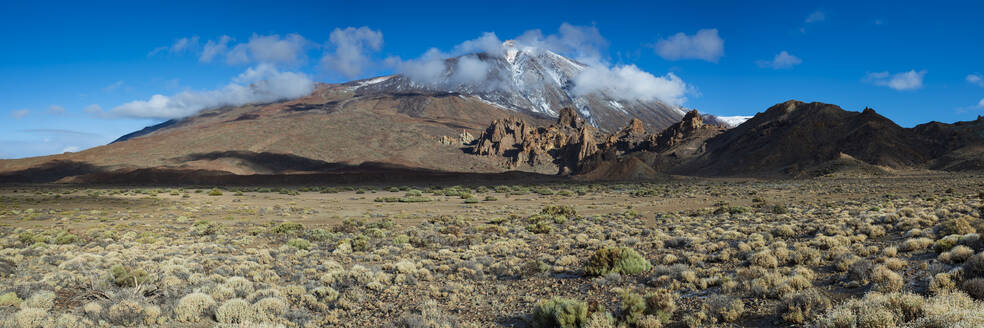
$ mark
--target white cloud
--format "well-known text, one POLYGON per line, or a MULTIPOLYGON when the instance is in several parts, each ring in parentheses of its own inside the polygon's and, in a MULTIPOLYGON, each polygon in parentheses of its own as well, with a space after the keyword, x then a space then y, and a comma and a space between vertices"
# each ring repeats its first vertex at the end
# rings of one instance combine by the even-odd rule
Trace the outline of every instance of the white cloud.
POLYGON ((923 79, 927 72, 926 70, 917 71, 913 70, 909 70, 911 71, 892 74, 888 72, 877 72, 867 73, 863 81, 880 86, 885 86, 899 91, 919 89, 923 86, 923 79))
POLYGON ((984 87, 984 76, 978 73, 973 73, 975 74, 971 74, 967 75, 966 80, 968 82, 979 86, 984 87))
POLYGON ((63 153, 72 152, 78 152, 80 149, 80 147, 76 146, 68 146, 64 148, 63 148, 61 152, 63 153))
POLYGON ((982 98, 979 102, 977 106, 977 108, 984 108, 984 98, 982 98))
POLYGON ((456 61, 454 73, 451 78, 455 81, 462 83, 479 83, 486 80, 490 70, 490 65, 487 63, 474 56, 462 56, 456 61))
POLYGON ((777 70, 780 69, 788 69, 794 66, 803 63, 801 59, 795 56, 790 54, 786 51, 782 51, 771 60, 760 60, 755 63, 760 67, 767 68, 765 67, 770 67, 777 70))
POLYGON ((199 42, 199 36, 193 36, 191 37, 185 37, 177 40, 170 46, 164 46, 156 48, 149 53, 148 52, 148 56, 153 56, 163 52, 167 52, 171 54, 177 54, 197 49, 199 42))
POLYGON ((304 63, 307 58, 305 51, 310 43, 303 37, 298 34, 289 34, 282 38, 278 34, 266 35, 261 35, 253 34, 248 42, 244 43, 240 43, 231 48, 226 54, 226 61, 230 64, 239 64, 260 63, 275 64, 298 65, 304 63))
POLYGON ((661 77, 657 77, 647 72, 641 70, 634 65, 616 66, 612 68, 600 67, 590 67, 576 77, 574 91, 577 95, 585 95, 596 92, 603 92, 618 99, 629 100, 640 100, 644 101, 659 100, 675 105, 680 105, 686 101, 687 85, 678 77, 671 72, 661 77))
POLYGON ((485 32, 478 38, 466 41, 454 47, 452 53, 457 55, 473 53, 487 53, 493 55, 500 55, 504 52, 503 42, 497 37, 495 33, 489 32, 485 32))
POLYGON ((334 53, 325 53, 321 60, 321 65, 325 68, 336 72, 348 78, 353 78, 362 74, 371 64, 369 54, 373 52, 377 52, 381 49, 383 42, 383 36, 381 32, 364 26, 359 28, 349 27, 343 30, 336 28, 330 35, 330 42, 335 48, 334 53))
POLYGON ((212 61, 216 57, 228 51, 228 45, 233 39, 226 35, 222 35, 217 41, 213 40, 209 40, 205 45, 199 57, 199 61, 207 63, 212 61))
POLYGON ((432 48, 419 58, 404 61, 398 57, 391 57, 386 59, 387 64, 394 67, 398 72, 419 83, 427 85, 435 85, 441 82, 446 70, 445 60, 448 56, 436 48, 432 48))
MULTIPOLYGON (((251 67, 234 79, 231 83, 220 89, 205 91, 185 91, 172 96, 154 95, 148 100, 133 101, 113 108, 106 116, 165 119, 178 118, 192 115, 203 109, 224 106, 237 106, 251 103, 268 102, 284 99, 298 98, 310 94, 314 87, 314 82, 307 76, 301 73, 289 72, 281 72, 269 64, 262 64, 255 67, 251 67)), ((87 112, 96 112, 94 107, 92 111, 87 112)))
POLYGON ((65 113, 66 111, 64 107, 56 105, 51 105, 48 110, 49 113, 55 115, 60 115, 65 113))
POLYGON ((25 117, 30 114, 30 110, 26 109, 21 109, 19 110, 11 111, 10 116, 15 119, 20 119, 25 117))
POLYGON ((558 34, 545 35, 539 30, 528 30, 514 40, 520 45, 549 50, 559 54, 567 56, 579 61, 589 63, 598 63, 604 60, 603 55, 609 44, 596 27, 592 26, 579 26, 563 23, 558 29, 558 34))
POLYGON ((826 16, 827 15, 823 12, 818 10, 813 12, 805 19, 805 23, 810 23, 821 22, 825 20, 826 16))
POLYGON ((716 63, 724 54, 724 42, 718 34, 717 29, 701 29, 696 34, 689 36, 681 32, 674 35, 667 39, 661 39, 655 45, 656 53, 663 58, 669 60, 694 59, 698 59, 716 63))

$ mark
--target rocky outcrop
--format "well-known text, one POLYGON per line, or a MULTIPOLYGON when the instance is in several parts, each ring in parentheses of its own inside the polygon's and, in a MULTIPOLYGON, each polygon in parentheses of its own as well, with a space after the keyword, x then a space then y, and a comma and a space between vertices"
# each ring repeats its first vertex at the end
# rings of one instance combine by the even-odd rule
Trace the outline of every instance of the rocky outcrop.
POLYGON ((681 121, 672 125, 660 133, 649 136, 648 140, 643 144, 642 149, 648 151, 661 153, 670 152, 675 152, 677 156, 688 155, 694 155, 702 151, 704 141, 725 131, 726 128, 717 124, 706 124, 701 114, 696 110, 692 110, 686 114, 681 121))
POLYGON ((526 165, 540 170, 556 169, 558 173, 569 174, 579 162, 598 151, 596 138, 597 130, 589 124, 571 108, 565 108, 560 111, 557 123, 546 127, 535 127, 522 120, 511 118, 494 121, 478 139, 473 152, 479 155, 504 157, 508 166, 513 169, 526 165))
POLYGON ((632 119, 626 127, 612 135, 608 137, 602 148, 608 150, 613 150, 621 153, 635 151, 648 139, 642 121, 638 119, 632 119))
POLYGON ((474 142, 475 140, 474 136, 470 133, 464 130, 456 138, 446 135, 440 137, 439 140, 440 143, 446 145, 455 146, 468 145, 474 142))

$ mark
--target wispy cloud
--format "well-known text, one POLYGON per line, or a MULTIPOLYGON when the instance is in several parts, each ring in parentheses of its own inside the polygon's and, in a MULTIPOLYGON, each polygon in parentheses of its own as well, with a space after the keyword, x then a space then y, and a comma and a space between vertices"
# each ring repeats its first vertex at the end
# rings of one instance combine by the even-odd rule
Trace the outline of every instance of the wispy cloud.
POLYGON ((100 116, 104 114, 102 107, 97 104, 93 104, 86 106, 83 110, 85 113, 97 116, 100 116))
POLYGON ((105 92, 112 92, 119 89, 124 85, 124 81, 120 80, 106 86, 101 89, 105 92))
POLYGON ((887 72, 869 72, 862 80, 869 83, 880 86, 885 86, 897 90, 902 91, 919 89, 923 87, 923 79, 927 72, 926 70, 917 71, 915 70, 911 70, 907 72, 894 73, 894 74, 887 72))
POLYGON ((826 20, 826 13, 822 11, 818 10, 817 10, 808 15, 804 22, 808 24, 811 23, 821 22, 826 20))
POLYGON ((168 46, 164 46, 158 47, 152 50, 147 56, 149 57, 157 55, 162 53, 177 54, 197 49, 199 45, 199 36, 193 36, 191 37, 187 37, 181 38, 175 41, 172 45, 168 46))
POLYGON ((207 63, 212 61, 216 57, 227 52, 229 43, 233 41, 232 38, 226 35, 222 35, 218 40, 209 40, 205 45, 199 57, 199 61, 207 63))
POLYGON ((759 67, 766 68, 771 68, 776 70, 783 69, 789 69, 796 65, 802 64, 802 60, 798 57, 790 54, 786 51, 782 51, 771 60, 760 60, 755 62, 759 67))
POLYGON ((268 64, 296 66, 306 63, 307 57, 307 50, 314 45, 302 36, 298 34, 288 34, 282 37, 278 34, 264 35, 254 34, 246 42, 234 43, 235 39, 227 35, 223 35, 214 40, 209 40, 201 47, 198 36, 176 40, 175 45, 153 49, 150 55, 157 54, 166 51, 173 54, 184 53, 196 53, 200 62, 208 63, 223 56, 226 63, 232 65, 250 65, 263 63, 268 64))
POLYGON ((297 65, 302 64, 307 60, 306 50, 311 44, 308 40, 298 34, 289 34, 283 37, 277 34, 267 35, 252 34, 248 42, 236 44, 226 54, 226 61, 230 64, 248 64, 255 63, 297 65))
POLYGON ((984 87, 984 76, 978 73, 973 73, 975 74, 970 74, 966 76, 966 81, 972 84, 984 87))
POLYGON ((15 110, 10 113, 10 117, 14 119, 21 119, 29 115, 30 114, 30 110, 26 109, 22 109, 18 110, 15 110))
POLYGON ((64 107, 56 105, 50 105, 48 109, 48 113, 54 115, 61 115, 66 113, 66 111, 64 107))
POLYGON ((659 40, 654 46, 656 53, 661 57, 668 60, 695 59, 703 60, 716 63, 724 54, 724 41, 718 34, 717 29, 702 29, 693 35, 687 35, 681 32, 674 35, 669 38, 659 40))
POLYGON ((166 119, 185 117, 194 114, 203 109, 224 106, 237 106, 252 103, 273 101, 301 97, 309 94, 314 89, 314 83, 307 75, 300 73, 279 71, 270 64, 262 64, 255 67, 251 67, 237 77, 223 88, 203 91, 186 91, 170 96, 157 94, 146 100, 132 101, 116 107, 104 114, 99 106, 87 108, 87 112, 108 117, 124 117, 166 119))

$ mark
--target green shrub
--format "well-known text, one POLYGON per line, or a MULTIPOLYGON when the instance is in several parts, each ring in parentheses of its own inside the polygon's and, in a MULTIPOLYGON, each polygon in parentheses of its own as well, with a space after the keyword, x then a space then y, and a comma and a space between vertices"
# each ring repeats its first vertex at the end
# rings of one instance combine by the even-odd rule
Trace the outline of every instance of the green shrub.
POLYGON ((351 246, 353 251, 369 251, 369 242, 368 237, 363 235, 359 235, 351 240, 351 246))
POLYGON ((532 326, 540 328, 580 328, 584 327, 588 320, 588 312, 587 305, 583 302, 563 298, 555 297, 548 301, 539 303, 534 310, 532 326))
POLYGON ((18 297, 16 293, 12 292, 8 292, 0 295, 0 307, 6 307, 4 306, 14 307, 19 306, 23 300, 18 297))
POLYGON ((399 199, 399 202, 404 203, 411 203, 428 202, 432 201, 432 199, 427 197, 403 197, 399 199))
POLYGON ((223 195, 222 191, 216 188, 214 188, 207 194, 210 196, 219 196, 223 195))
POLYGON ((56 244, 61 245, 70 244, 78 242, 79 239, 77 235, 66 232, 63 232, 58 235, 57 235, 53 241, 56 244))
POLYGON ((464 203, 467 204, 471 204, 478 203, 481 201, 477 198, 473 197, 469 198, 464 199, 464 203))
POLYGON ((203 236, 208 235, 213 235, 219 231, 221 227, 218 223, 215 223, 204 220, 201 220, 194 223, 192 227, 195 235, 203 236))
POLYGON ((552 205, 544 207, 540 213, 552 216, 562 216, 568 218, 576 216, 576 211, 573 206, 559 205, 552 205))
POLYGON ((489 195, 484 198, 484 201, 496 201, 498 200, 495 196, 489 195))
POLYGON ((118 286, 123 287, 134 287, 137 285, 145 283, 149 280, 149 276, 146 271, 138 268, 137 269, 127 268, 120 264, 116 264, 110 268, 111 281, 118 286))
POLYGON ((529 232, 537 234, 548 234, 552 231, 552 227, 547 223, 543 221, 537 221, 526 226, 526 228, 529 232))
POLYGON ((646 307, 646 302, 644 298, 638 294, 625 292, 621 296, 621 301, 619 319, 630 325, 634 326, 645 317, 646 307))
POLYGON ((307 238, 314 241, 325 241, 333 239, 337 236, 333 233, 326 230, 318 228, 319 229, 313 229, 307 232, 307 238))
POLYGON ((286 235, 293 235, 302 232, 305 228, 302 224, 298 223, 286 222, 282 222, 273 227, 271 230, 272 233, 286 235))
POLYGON ((311 246, 311 244, 308 240, 300 238, 296 238, 288 241, 287 244, 288 246, 296 248, 300 250, 309 250, 311 246))
POLYGON ((588 275, 599 276, 611 273, 615 273, 631 275, 647 271, 651 268, 650 262, 637 253, 635 250, 627 247, 607 247, 597 251, 588 259, 585 271, 588 275))

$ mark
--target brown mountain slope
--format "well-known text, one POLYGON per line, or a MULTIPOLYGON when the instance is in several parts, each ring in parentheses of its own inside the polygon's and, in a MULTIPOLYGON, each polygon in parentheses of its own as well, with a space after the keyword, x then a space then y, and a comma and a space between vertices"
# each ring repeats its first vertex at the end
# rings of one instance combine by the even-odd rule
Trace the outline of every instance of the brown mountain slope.
POLYGON ((918 167, 933 158, 930 144, 911 131, 901 127, 870 109, 859 113, 846 111, 835 105, 794 101, 787 102, 775 105, 737 127, 707 141, 706 152, 672 171, 678 174, 717 175, 801 175, 826 162, 845 159, 844 154, 863 163, 894 168, 907 168, 918 167))
MULTIPOLYGON (((273 174, 294 173, 321 169, 316 163, 355 165, 369 162, 393 166, 453 172, 501 172, 505 169, 496 162, 466 154, 462 149, 463 145, 447 145, 440 142, 441 136, 457 136, 464 131, 476 136, 495 119, 521 117, 538 125, 542 120, 497 107, 475 98, 449 94, 405 94, 357 96, 350 87, 342 85, 321 85, 310 96, 285 102, 208 110, 137 137, 80 152, 33 158, 0 161, 0 173, 19 171, 49 165, 44 163, 75 163, 92 171, 157 167, 177 169, 223 171, 238 174, 273 174)), ((65 171, 64 175, 78 175, 78 168, 65 171)), ((52 168, 45 172, 58 171, 52 168)))

